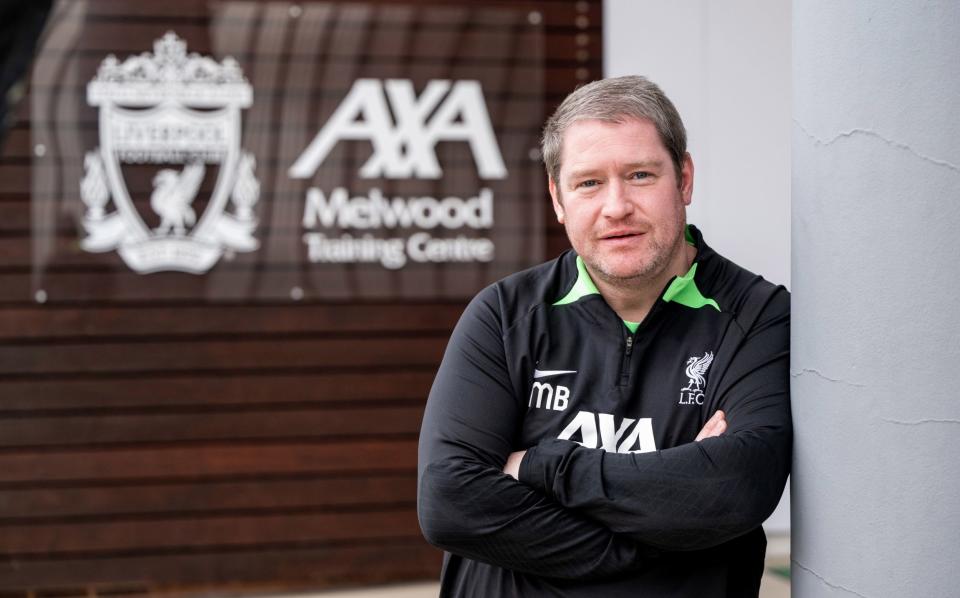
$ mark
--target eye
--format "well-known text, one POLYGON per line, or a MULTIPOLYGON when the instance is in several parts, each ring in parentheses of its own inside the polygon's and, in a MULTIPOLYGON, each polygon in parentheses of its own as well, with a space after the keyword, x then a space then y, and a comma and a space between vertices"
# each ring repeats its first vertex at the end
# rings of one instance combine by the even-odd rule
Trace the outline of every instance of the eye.
POLYGON ((595 179, 590 179, 579 182, 576 186, 579 188, 587 188, 594 187, 599 184, 599 181, 595 179))
POLYGON ((638 171, 631 174, 630 177, 635 180, 642 180, 650 178, 652 175, 651 173, 643 171, 638 171))

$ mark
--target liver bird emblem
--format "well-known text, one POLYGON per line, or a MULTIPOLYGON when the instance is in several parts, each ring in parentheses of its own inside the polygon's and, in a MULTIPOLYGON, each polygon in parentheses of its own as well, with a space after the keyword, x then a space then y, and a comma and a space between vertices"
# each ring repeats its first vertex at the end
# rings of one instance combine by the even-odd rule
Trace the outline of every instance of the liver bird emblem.
POLYGON ((196 221, 196 215, 191 205, 203 180, 205 171, 203 163, 199 162, 194 162, 186 165, 181 172, 169 169, 160 170, 153 180, 154 189, 150 199, 150 206, 161 218, 161 223, 154 231, 159 235, 165 235, 172 229, 175 234, 183 236, 186 232, 186 226, 193 226, 196 221))
POLYGON ((705 382, 705 375, 711 365, 714 358, 714 353, 707 351, 704 356, 700 357, 693 356, 688 359, 685 372, 689 379, 688 386, 683 390, 693 390, 700 391, 705 382))

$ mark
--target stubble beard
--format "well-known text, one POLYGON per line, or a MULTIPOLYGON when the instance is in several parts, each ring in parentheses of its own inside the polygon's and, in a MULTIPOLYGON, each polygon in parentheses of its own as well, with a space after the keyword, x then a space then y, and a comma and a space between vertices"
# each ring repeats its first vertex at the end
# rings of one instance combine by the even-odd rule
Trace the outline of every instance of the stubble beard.
POLYGON ((680 209, 677 220, 677 234, 670 240, 664 243, 651 237, 650 259, 640 265, 639 269, 626 276, 615 275, 607 265, 600 261, 588 260, 582 257, 592 273, 610 285, 623 288, 636 288, 645 286, 659 278, 677 253, 682 251, 685 240, 686 219, 684 211, 680 209))

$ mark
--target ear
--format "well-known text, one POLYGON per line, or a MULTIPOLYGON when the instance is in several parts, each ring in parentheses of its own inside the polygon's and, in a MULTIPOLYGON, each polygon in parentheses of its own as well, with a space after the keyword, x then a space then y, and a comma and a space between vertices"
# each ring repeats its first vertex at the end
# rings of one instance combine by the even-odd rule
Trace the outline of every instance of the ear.
POLYGON ((557 217, 558 222, 562 224, 564 223, 564 211, 559 190, 556 183, 552 177, 548 177, 548 186, 552 201, 553 207, 557 217))
POLYGON ((694 177, 694 167, 691 155, 688 151, 684 156, 681 172, 680 191, 684 206, 689 206, 692 200, 693 185, 694 177))

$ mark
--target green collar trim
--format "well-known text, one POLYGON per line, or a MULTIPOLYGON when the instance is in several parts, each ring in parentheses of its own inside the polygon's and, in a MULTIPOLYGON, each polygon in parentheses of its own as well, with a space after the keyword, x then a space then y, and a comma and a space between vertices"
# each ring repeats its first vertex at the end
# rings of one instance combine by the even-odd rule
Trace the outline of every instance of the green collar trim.
POLYGON ((696 309, 709 305, 716 309, 717 311, 721 311, 716 301, 711 298, 704 297, 697 287, 694 279, 698 264, 694 262, 688 272, 683 276, 679 276, 674 278, 664 293, 663 299, 666 303, 671 301, 696 309))
POLYGON ((600 294, 594 282, 590 276, 581 257, 578 255, 576 259, 576 264, 578 271, 578 276, 576 281, 572 288, 564 297, 552 305, 557 306, 573 303, 586 296, 594 294, 600 294))
MULTIPOLYGON (((721 312, 718 305, 714 299, 704 297, 697 287, 694 279, 698 265, 695 261, 686 274, 673 279, 663 295, 663 302, 674 302, 695 309, 701 308, 709 305, 721 312)), ((589 274, 581 257, 577 255, 576 260, 578 276, 576 281, 570 291, 561 299, 555 302, 553 306, 560 306, 573 303, 587 296, 600 293, 589 274)), ((640 324, 624 320, 625 325, 632 333, 636 331, 640 324)))

